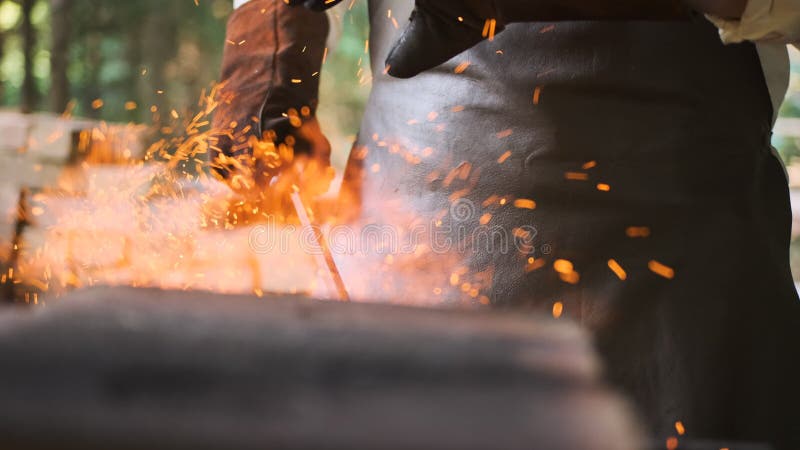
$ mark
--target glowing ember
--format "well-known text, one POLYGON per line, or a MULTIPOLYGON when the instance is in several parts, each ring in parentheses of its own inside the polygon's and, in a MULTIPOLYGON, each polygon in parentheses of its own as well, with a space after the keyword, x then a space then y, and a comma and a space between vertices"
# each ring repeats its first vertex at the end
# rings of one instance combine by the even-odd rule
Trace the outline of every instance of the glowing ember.
POLYGON ((651 235, 651 231, 649 227, 630 227, 626 229, 626 235, 631 238, 646 238, 651 235))
POLYGON ((497 20, 493 18, 486 20, 482 34, 483 37, 489 39, 487 40, 493 41, 495 37, 497 25, 497 20))
POLYGON ((574 285, 578 284, 580 281, 580 274, 574 270, 574 266, 572 262, 563 259, 559 259, 554 262, 553 267, 555 271, 559 274, 559 277, 563 282, 574 285))
POLYGON ((511 151, 507 151, 502 155, 497 160, 499 164, 503 164, 512 154, 512 152, 511 151))
POLYGON ((546 266, 546 260, 539 258, 540 259, 529 258, 527 265, 525 269, 526 273, 533 272, 542 268, 546 266))
POLYGON ((597 189, 598 190, 602 192, 610 192, 611 190, 611 186, 607 184, 603 183, 600 183, 596 185, 597 189))
POLYGON ((514 201, 514 205, 516 208, 523 209, 529 209, 531 210, 536 209, 536 202, 532 200, 528 199, 518 199, 514 201))
POLYGON ((627 279, 627 274, 623 268, 622 268, 618 262, 613 259, 608 261, 608 266, 615 274, 619 279, 623 281, 627 279))
POLYGON ((570 261, 559 259, 554 262, 553 266, 556 271, 561 274, 568 274, 574 271, 574 266, 570 261))
POLYGON ((565 179, 575 181, 585 181, 589 179, 589 175, 585 173, 575 172, 568 172, 566 173, 565 174, 565 179))
POLYGON ((675 276, 675 270, 655 260, 651 260, 648 265, 649 269, 654 273, 664 278, 669 279, 673 279, 675 276))
POLYGON ((471 62, 469 61, 465 61, 461 63, 454 69, 454 73, 459 74, 460 74, 464 73, 471 64, 471 62))
POLYGON ((555 319, 560 319, 563 314, 564 310, 564 306, 562 302, 557 302, 553 305, 552 314, 555 319))
POLYGON ((533 104, 537 106, 540 102, 541 98, 542 88, 541 86, 537 86, 534 91, 533 98, 533 104))
POLYGON ((675 450, 679 447, 679 442, 677 437, 669 437, 666 442, 666 449, 669 450, 675 450))

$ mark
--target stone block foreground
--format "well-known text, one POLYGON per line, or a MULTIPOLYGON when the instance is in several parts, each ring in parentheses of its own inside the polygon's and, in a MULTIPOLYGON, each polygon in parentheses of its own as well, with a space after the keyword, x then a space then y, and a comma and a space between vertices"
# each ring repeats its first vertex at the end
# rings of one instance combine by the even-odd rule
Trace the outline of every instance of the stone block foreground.
POLYGON ((624 404, 599 383, 598 366, 586 336, 570 324, 531 316, 494 312, 428 310, 392 306, 317 302, 300 298, 255 298, 168 291, 101 288, 72 294, 41 309, 0 309, 0 448, 29 449, 371 449, 639 449, 636 430, 624 404))

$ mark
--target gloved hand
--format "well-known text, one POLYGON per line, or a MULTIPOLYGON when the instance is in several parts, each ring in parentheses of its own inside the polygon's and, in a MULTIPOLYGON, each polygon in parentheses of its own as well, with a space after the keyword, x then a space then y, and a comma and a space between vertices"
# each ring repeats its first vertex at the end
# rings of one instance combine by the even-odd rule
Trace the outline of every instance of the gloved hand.
POLYGON ((212 136, 210 144, 214 169, 236 191, 242 193, 258 193, 268 186, 272 179, 301 156, 314 161, 315 166, 325 168, 329 165, 330 145, 322 133, 315 117, 318 100, 319 76, 329 28, 327 17, 301 8, 291 8, 282 0, 251 0, 232 13, 228 23, 219 100, 212 123, 212 136))
POLYGON ((409 78, 439 65, 476 45, 485 39, 491 39, 503 31, 508 24, 516 22, 542 22, 568 20, 665 20, 686 19, 690 17, 690 12, 682 0, 415 0, 415 7, 407 27, 386 60, 388 74, 398 78, 409 78))

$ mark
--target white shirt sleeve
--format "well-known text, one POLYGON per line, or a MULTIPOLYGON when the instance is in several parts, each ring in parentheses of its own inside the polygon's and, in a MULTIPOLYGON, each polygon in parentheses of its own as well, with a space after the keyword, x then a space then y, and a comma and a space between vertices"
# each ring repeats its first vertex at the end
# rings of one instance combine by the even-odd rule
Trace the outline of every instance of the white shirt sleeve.
POLYGON ((233 0, 233 5, 234 9, 236 9, 240 7, 249 1, 250 0, 233 0))
POLYGON ((746 41, 779 43, 783 44, 800 43, 800 0, 749 0, 745 11, 741 20, 726 20, 711 16, 707 17, 719 28, 723 41, 727 43, 736 43, 746 41))

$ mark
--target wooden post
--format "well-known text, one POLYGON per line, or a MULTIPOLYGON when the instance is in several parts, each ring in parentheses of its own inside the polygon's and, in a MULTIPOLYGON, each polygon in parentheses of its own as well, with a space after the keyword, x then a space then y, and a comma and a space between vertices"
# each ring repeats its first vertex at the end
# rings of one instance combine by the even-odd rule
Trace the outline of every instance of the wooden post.
POLYGON ((14 276, 19 274, 17 269, 22 243, 22 236, 26 227, 30 224, 28 220, 29 209, 28 204, 30 193, 26 187, 20 190, 14 229, 9 257, 3 278, 5 281, 2 285, 2 301, 13 303, 17 300, 16 286, 14 276))

